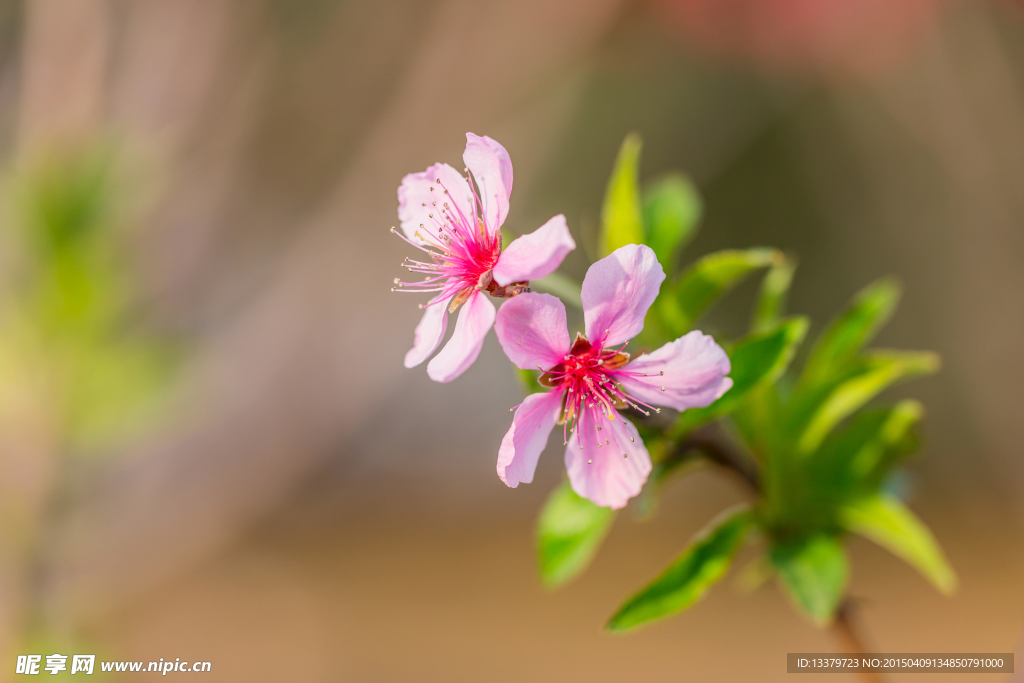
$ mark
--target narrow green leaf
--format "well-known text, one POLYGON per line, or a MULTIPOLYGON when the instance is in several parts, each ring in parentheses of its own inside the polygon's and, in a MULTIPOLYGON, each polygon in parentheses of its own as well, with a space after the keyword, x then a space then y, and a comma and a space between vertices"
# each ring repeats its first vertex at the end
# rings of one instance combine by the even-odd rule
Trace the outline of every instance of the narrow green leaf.
POLYGON ((845 528, 866 538, 885 548, 915 568, 941 592, 948 595, 956 591, 957 577, 929 529, 905 506, 896 498, 884 493, 854 501, 840 510, 840 522, 845 528))
POLYGON ((865 479, 878 471, 879 467, 893 451, 902 451, 901 444, 907 444, 910 432, 923 415, 923 407, 919 402, 912 400, 905 400, 883 413, 883 419, 879 421, 878 429, 853 452, 849 464, 849 469, 852 476, 859 480, 865 479))
POLYGON ((676 263, 679 252, 694 236, 703 209, 700 196, 692 182, 684 176, 676 173, 663 178, 646 191, 644 197, 644 216, 646 232, 646 244, 652 248, 666 272, 671 273, 676 263))
POLYGON ((923 414, 923 408, 917 401, 905 400, 894 406, 862 411, 852 417, 848 425, 831 433, 806 464, 808 482, 812 489, 809 493, 833 507, 841 501, 862 496, 877 490, 896 461, 913 451, 917 444, 915 426, 923 414))
POLYGON ((757 301, 751 328, 753 332, 763 332, 773 328, 784 313, 786 300, 796 266, 795 261, 784 257, 782 261, 771 267, 763 279, 761 288, 757 301))
POLYGON ((537 532, 538 554, 542 580, 547 585, 553 587, 563 584, 576 576, 589 564, 606 535, 615 517, 615 511, 608 508, 600 507, 577 495, 566 480, 551 495, 541 513, 537 532))
POLYGON ((797 606, 819 625, 824 625, 830 622, 844 594, 849 572, 847 557, 840 541, 832 536, 819 535, 805 541, 776 544, 770 549, 770 558, 782 587, 797 606))
POLYGON ((756 248, 747 250, 729 250, 713 253, 700 259, 684 272, 675 288, 675 298, 663 296, 665 303, 660 311, 664 314, 666 324, 672 328, 671 332, 678 336, 688 331, 699 317, 723 295, 756 269, 768 267, 782 258, 781 253, 773 249, 756 248))
POLYGON ((602 228, 599 243, 601 256, 605 256, 617 249, 628 244, 640 244, 644 242, 643 215, 638 178, 639 172, 639 162, 642 143, 640 136, 632 132, 624 139, 606 190, 602 211, 602 228))
POLYGON ((890 318, 900 298, 900 286, 895 280, 884 278, 873 283, 858 293, 845 313, 825 330, 817 341, 805 366, 800 382, 802 387, 813 387, 823 381, 837 368, 854 356, 858 350, 865 345, 890 318))
POLYGON ((894 382, 908 377, 936 372, 941 364, 936 354, 928 352, 911 352, 877 351, 864 356, 863 370, 836 386, 814 412, 798 440, 797 451, 804 456, 815 451, 833 428, 842 420, 857 410, 894 382))
POLYGON ((742 507, 726 512, 706 527, 683 553, 656 579, 629 599, 610 620, 606 628, 613 631, 622 631, 634 628, 652 620, 664 617, 688 608, 703 596, 708 588, 723 577, 754 522, 753 516, 748 508, 742 507))
POLYGON ((784 374, 805 336, 809 324, 807 318, 795 317, 779 323, 774 329, 758 334, 751 334, 735 343, 729 351, 731 366, 730 377, 733 381, 733 387, 714 403, 709 406, 685 411, 673 433, 678 437, 695 427, 730 411, 752 390, 762 385, 774 382, 784 374))
POLYGON ((581 284, 568 277, 556 272, 530 282, 530 288, 553 294, 561 299, 567 305, 582 309, 581 298, 581 284))

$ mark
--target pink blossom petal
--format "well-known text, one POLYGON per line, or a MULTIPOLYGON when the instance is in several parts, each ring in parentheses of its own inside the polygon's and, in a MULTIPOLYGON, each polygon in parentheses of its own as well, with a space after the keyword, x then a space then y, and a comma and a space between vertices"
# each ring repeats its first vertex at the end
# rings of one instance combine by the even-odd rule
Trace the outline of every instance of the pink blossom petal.
POLYGON ((495 324, 495 332, 502 347, 509 359, 520 369, 549 369, 562 361, 570 346, 565 307, 557 297, 540 293, 525 293, 510 299, 500 307, 495 324))
POLYGON ((622 247, 591 265, 583 281, 581 296, 584 313, 586 336, 591 343, 606 347, 618 345, 627 341, 640 332, 648 309, 657 297, 660 286, 666 276, 653 251, 645 245, 630 244, 622 247))
POLYGON ((631 395, 649 404, 667 406, 677 410, 708 406, 723 395, 732 385, 732 380, 727 376, 731 370, 728 356, 712 337, 695 330, 663 346, 652 353, 639 356, 613 375, 631 395))
POLYGON ((616 509, 624 507, 630 499, 640 492, 652 468, 648 452, 634 425, 615 412, 610 421, 597 410, 586 410, 583 418, 570 438, 565 453, 565 463, 572 488, 579 495, 588 499, 597 505, 616 509), (602 428, 601 432, 596 429, 598 423, 602 428))
POLYGON ((423 316, 415 329, 413 346, 407 353, 404 360, 405 368, 411 368, 417 366, 430 356, 443 338, 446 330, 449 298, 439 301, 435 300, 426 306, 423 316))
POLYGON ((428 241, 416 236, 417 231, 424 232, 435 237, 430 241, 436 242, 437 228, 445 222, 443 213, 445 200, 451 204, 453 212, 458 216, 460 209, 471 225, 473 210, 472 193, 464 176, 447 164, 437 163, 422 172, 408 174, 403 179, 398 191, 399 206, 398 213, 404 235, 417 244, 424 244, 428 241))
POLYGON ((427 374, 434 381, 443 383, 452 381, 470 367, 479 355, 485 336, 495 321, 495 308, 486 295, 478 290, 464 303, 459 314, 452 337, 444 347, 430 362, 427 367, 427 374))
POLYGON ((509 209, 509 203, 513 182, 513 169, 509 155, 501 144, 489 137, 466 133, 467 142, 463 158, 465 165, 470 171, 477 185, 483 209, 484 223, 492 233, 498 230, 504 222, 509 209))
POLYGON ((497 472, 500 479, 510 487, 515 488, 520 483, 531 483, 539 457, 546 445, 550 433, 558 420, 561 409, 563 392, 557 390, 530 394, 516 410, 512 425, 504 437, 500 446, 497 463, 497 472))
POLYGON ((501 287, 516 282, 527 281, 544 277, 557 269, 566 255, 576 247, 563 214, 552 218, 535 231, 513 240, 501 254, 493 270, 494 279, 501 287))

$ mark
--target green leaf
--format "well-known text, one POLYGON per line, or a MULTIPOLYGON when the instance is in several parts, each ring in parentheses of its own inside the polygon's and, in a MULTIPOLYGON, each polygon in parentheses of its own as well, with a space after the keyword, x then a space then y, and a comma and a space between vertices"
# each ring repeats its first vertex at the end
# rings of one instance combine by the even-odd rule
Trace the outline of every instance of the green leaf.
POLYGON ((913 450, 916 445, 914 427, 923 415, 923 408, 917 401, 905 400, 892 407, 864 411, 854 416, 847 428, 831 433, 814 456, 810 472, 816 486, 825 491, 828 497, 834 500, 842 495, 836 492, 849 492, 853 495, 877 489, 895 461, 913 450))
POLYGON ((842 420, 857 410, 883 390, 895 382, 908 377, 936 372, 940 364, 939 358, 935 353, 923 352, 876 351, 864 356, 861 370, 835 387, 813 413, 797 444, 798 453, 806 455, 814 452, 833 428, 842 420))
MULTIPOLYGON (((885 408, 862 411, 854 416, 846 426, 828 435, 814 455, 799 465, 807 477, 801 486, 803 502, 820 511, 825 524, 835 524, 839 506, 846 502, 876 493, 898 461, 913 452, 918 444, 918 434, 914 428, 923 415, 922 404, 914 400, 905 400, 885 408)), ((801 516, 805 519, 814 517, 805 511, 801 516)))
POLYGON ((566 304, 578 309, 582 309, 581 296, 581 284, 568 277, 556 272, 530 282, 530 288, 553 294, 558 297, 566 304))
POLYGON ((827 379, 832 372, 854 356, 859 349, 871 339, 890 318, 900 298, 900 286, 895 280, 884 278, 871 284, 856 295, 848 310, 825 330, 817 341, 805 366, 800 382, 802 387, 814 387, 827 379))
POLYGON ((628 244, 639 244, 644 243, 643 216, 638 179, 639 171, 639 162, 642 143, 640 136, 632 132, 624 139, 606 190, 602 211, 602 227, 599 243, 600 252, 603 257, 628 244))
POLYGON ((701 598, 711 585, 723 577, 754 522, 753 516, 748 508, 742 507, 725 513, 706 527, 683 553, 656 579, 628 600, 611 619, 605 628, 614 631, 624 631, 688 608, 701 598))
POLYGON ((843 507, 840 512, 840 521, 845 528, 866 538, 885 548, 915 568, 941 592, 948 595, 956 591, 957 577, 929 529, 906 507, 897 498, 884 494, 876 495, 860 499, 843 507))
MULTIPOLYGON (((923 415, 923 407, 919 402, 912 400, 905 400, 883 413, 883 418, 871 438, 863 443, 853 454, 849 464, 850 472, 855 478, 862 480, 874 474, 879 475, 889 468, 884 466, 893 454, 898 456, 910 451, 915 445, 915 439, 911 438, 911 432, 923 415)), ((880 483, 881 476, 877 476, 878 481, 873 483, 880 483)))
POLYGON ((805 317, 794 317, 780 323, 773 329, 763 333, 750 335, 738 341, 729 351, 733 387, 720 398, 709 406, 685 411, 673 433, 677 438, 691 429, 731 410, 752 390, 764 384, 773 383, 784 374, 806 334, 809 323, 805 317))
POLYGON ((839 511, 844 504, 876 493, 887 479, 895 463, 916 450, 919 436, 914 428, 922 413, 922 407, 915 401, 906 400, 894 406, 864 410, 852 417, 848 424, 830 434, 814 454, 806 458, 788 458, 786 449, 775 449, 771 463, 774 467, 765 479, 772 505, 765 508, 765 515, 774 518, 774 526, 786 527, 788 532, 802 534, 813 531, 831 531, 840 526, 839 511))
POLYGON ((830 622, 844 594, 849 572, 847 557, 840 541, 833 536, 819 535, 804 541, 775 544, 770 551, 770 559, 777 572, 777 576, 784 590, 798 607, 821 626, 830 622))
POLYGON ((688 331, 699 317, 723 295, 756 269, 767 267, 779 261, 782 257, 781 253, 773 249, 756 248, 747 250, 725 250, 708 255, 699 260, 683 273, 675 289, 674 297, 662 296, 665 302, 659 310, 673 335, 678 336, 688 331))
POLYGON ((764 332, 775 326, 784 313, 786 300, 796 266, 796 262, 784 257, 782 261, 771 267, 763 279, 761 288, 757 301, 751 328, 753 332, 764 332))
POLYGON ((646 244, 651 247, 666 272, 671 273, 681 250, 694 236, 702 211, 701 199, 694 185, 682 174, 671 174, 658 182, 646 191, 644 197, 644 219, 646 231, 646 244))
POLYGON ((566 480, 550 496, 540 516, 537 533, 538 553, 542 580, 546 585, 554 587, 563 584, 576 576, 589 564, 607 533, 615 517, 615 511, 608 508, 600 507, 577 495, 566 480))

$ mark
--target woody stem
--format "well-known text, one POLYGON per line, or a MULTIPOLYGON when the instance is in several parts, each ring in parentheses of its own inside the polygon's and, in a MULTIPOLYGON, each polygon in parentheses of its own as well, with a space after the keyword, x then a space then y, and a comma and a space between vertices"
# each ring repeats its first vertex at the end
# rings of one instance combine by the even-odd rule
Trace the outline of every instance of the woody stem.
MULTIPOLYGON (((833 634, 846 653, 856 657, 868 653, 869 649, 866 645, 863 637, 856 627, 856 605, 848 595, 840 605, 836 613, 831 627, 833 634)), ((884 683, 885 679, 876 671, 869 670, 857 672, 857 676, 862 683, 884 683)))

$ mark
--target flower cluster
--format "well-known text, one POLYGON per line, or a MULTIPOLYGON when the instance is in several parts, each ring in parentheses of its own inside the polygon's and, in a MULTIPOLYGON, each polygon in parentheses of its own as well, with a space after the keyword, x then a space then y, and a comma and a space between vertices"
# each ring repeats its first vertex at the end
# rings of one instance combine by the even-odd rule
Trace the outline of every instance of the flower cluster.
POLYGON ((447 313, 463 307, 450 340, 428 365, 428 376, 442 383, 459 376, 473 363, 492 324, 505 354, 520 369, 541 370, 540 384, 549 390, 531 394, 516 409, 512 425, 499 447, 497 473, 509 487, 531 482, 539 458, 555 425, 562 424, 565 464, 573 490, 601 507, 621 508, 640 491, 651 470, 651 459, 635 426, 619 412, 632 410, 647 415, 661 406, 679 410, 710 405, 731 387, 729 358, 710 336, 694 331, 632 360, 625 347, 642 329, 646 313, 657 297, 666 275, 650 247, 630 243, 590 266, 580 291, 586 329, 570 343, 564 305, 553 295, 530 292, 529 281, 552 273, 575 246, 563 215, 556 216, 534 232, 514 240, 503 252, 500 228, 508 213, 513 169, 506 150, 497 141, 469 133, 464 158, 470 179, 443 163, 404 178, 399 189, 399 215, 405 241, 425 252, 430 260, 406 260, 405 267, 426 277, 418 282, 395 281, 397 290, 436 293, 428 304, 404 363, 408 368, 420 364, 435 351, 445 333, 447 313), (497 312, 485 294, 508 299, 497 312))
POLYGON ((690 608, 723 576, 748 539, 758 545, 757 580, 772 575, 796 607, 819 626, 849 618, 847 537, 855 533, 879 544, 911 564, 943 594, 956 590, 957 576, 930 531, 886 485, 895 469, 915 448, 923 406, 908 398, 893 405, 867 406, 876 396, 897 381, 936 372, 940 360, 934 353, 863 348, 891 315, 899 299, 899 285, 885 277, 863 289, 814 342, 799 372, 790 368, 810 325, 806 316, 786 315, 786 299, 796 265, 784 253, 770 248, 730 249, 708 254, 666 275, 697 230, 702 205, 695 186, 676 172, 641 187, 638 181, 641 138, 632 133, 624 140, 607 186, 597 242, 604 257, 590 265, 581 286, 551 279, 533 284, 561 295, 531 292, 531 280, 553 273, 574 244, 562 215, 503 249, 499 229, 508 212, 513 167, 503 147, 491 139, 469 134, 464 158, 468 179, 443 164, 406 177, 398 193, 404 238, 429 256, 404 264, 424 280, 397 284, 397 289, 433 293, 405 363, 411 367, 428 358, 444 337, 446 312, 462 309, 452 338, 427 366, 431 379, 448 382, 473 363, 491 326, 504 352, 533 392, 514 408, 512 423, 497 449, 497 476, 511 489, 531 480, 553 430, 561 432, 567 478, 553 490, 537 520, 537 557, 542 581, 555 587, 579 575, 594 558, 619 510, 644 489, 651 510, 665 484, 701 459, 738 477, 752 499, 714 517, 664 571, 624 601, 607 623, 608 630, 625 631, 690 608), (728 356, 714 339, 693 328, 717 301, 760 270, 764 275, 748 331, 730 342, 728 356), (583 310, 583 330, 572 337, 567 328, 567 295, 583 310), (497 311, 488 295, 503 300, 497 311), (669 409, 680 414, 651 415, 669 409))

